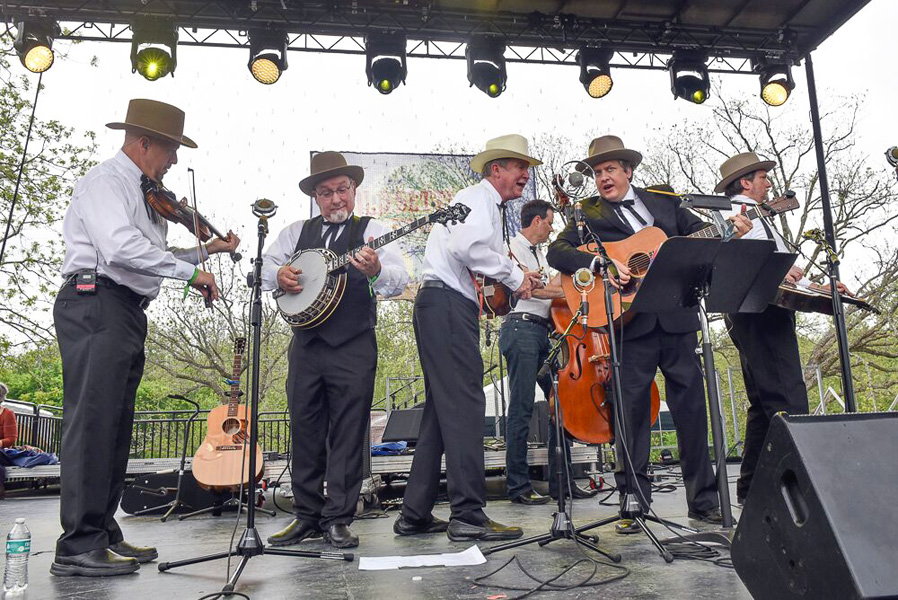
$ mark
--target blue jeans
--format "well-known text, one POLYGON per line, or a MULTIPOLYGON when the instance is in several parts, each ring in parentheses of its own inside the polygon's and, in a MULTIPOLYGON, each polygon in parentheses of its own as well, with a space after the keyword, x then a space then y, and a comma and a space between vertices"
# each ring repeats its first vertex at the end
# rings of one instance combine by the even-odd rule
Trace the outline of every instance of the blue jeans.
POLYGON ((535 387, 538 382, 544 393, 549 393, 550 380, 537 381, 537 373, 548 355, 550 347, 547 328, 539 324, 520 320, 506 319, 500 329, 500 349, 507 363, 510 392, 510 400, 508 406, 506 433, 506 471, 508 496, 512 499, 532 489, 527 464, 527 443, 535 396, 535 387))

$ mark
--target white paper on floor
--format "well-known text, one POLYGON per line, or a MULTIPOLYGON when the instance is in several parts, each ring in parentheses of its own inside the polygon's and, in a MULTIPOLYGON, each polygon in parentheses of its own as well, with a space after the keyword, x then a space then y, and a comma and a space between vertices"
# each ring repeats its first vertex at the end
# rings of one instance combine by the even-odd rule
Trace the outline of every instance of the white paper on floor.
POLYGON ((359 561, 359 570, 385 570, 405 568, 445 566, 469 566, 482 564, 487 561, 476 544, 461 552, 423 555, 403 556, 361 557, 359 561))

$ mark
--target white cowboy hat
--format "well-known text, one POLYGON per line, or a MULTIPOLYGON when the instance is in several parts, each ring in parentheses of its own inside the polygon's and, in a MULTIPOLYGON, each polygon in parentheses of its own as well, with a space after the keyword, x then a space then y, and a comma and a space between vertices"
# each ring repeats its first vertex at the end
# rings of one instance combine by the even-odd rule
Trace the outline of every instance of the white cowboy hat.
POLYGON ((519 159, 528 162, 530 166, 537 166, 542 164, 542 162, 530 156, 529 153, 528 141, 525 137, 517 134, 511 134, 492 139, 486 142, 485 150, 484 150, 473 157, 470 164, 472 169, 476 172, 481 172, 485 164, 493 160, 505 158, 519 159))

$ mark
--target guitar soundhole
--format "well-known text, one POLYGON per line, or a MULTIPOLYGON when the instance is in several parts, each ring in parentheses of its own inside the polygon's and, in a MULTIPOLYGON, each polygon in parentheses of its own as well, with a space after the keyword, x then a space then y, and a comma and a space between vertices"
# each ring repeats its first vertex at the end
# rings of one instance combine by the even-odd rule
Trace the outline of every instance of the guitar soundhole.
POLYGON ((234 435, 241 431, 241 424, 239 420, 235 418, 228 418, 223 422, 222 427, 223 432, 229 435, 234 435))
POLYGON ((632 276, 639 277, 645 275, 650 265, 651 259, 650 255, 647 253, 637 253, 630 257, 627 264, 632 276))

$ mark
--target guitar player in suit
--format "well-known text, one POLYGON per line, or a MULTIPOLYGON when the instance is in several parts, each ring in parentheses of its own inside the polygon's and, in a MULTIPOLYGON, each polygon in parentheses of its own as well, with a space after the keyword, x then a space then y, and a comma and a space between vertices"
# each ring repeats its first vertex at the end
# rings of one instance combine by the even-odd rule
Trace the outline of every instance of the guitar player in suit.
MULTIPOLYGON (((651 501, 651 484, 647 476, 650 446, 650 390, 656 371, 660 368, 665 378, 666 400, 676 426, 689 518, 714 523, 722 522, 713 471, 707 446, 707 418, 702 377, 695 351, 699 321, 697 313, 681 314, 644 314, 638 314, 625 326, 621 338, 621 382, 630 454, 639 491, 633 491, 645 510, 651 501)), ((585 200, 582 205, 586 226, 604 242, 618 242, 649 226, 659 227, 669 236, 690 235, 707 225, 680 205, 677 199, 633 187, 631 181, 634 169, 642 160, 641 153, 626 148, 620 138, 608 135, 593 140, 584 161, 593 168, 600 196, 585 200)), ((581 244, 576 223, 571 222, 550 247, 547 256, 549 265, 565 273, 572 273, 580 268, 595 268, 595 256, 577 249, 581 244)), ((733 221, 738 236, 751 230, 751 221, 738 214, 733 221)), ((617 526, 618 533, 635 533, 639 524, 623 519, 617 526)), ((629 492, 624 472, 620 471, 614 475, 622 498, 629 492)), ((626 266, 615 261, 621 284, 629 282, 630 274, 626 266)))
MULTIPOLYGON (((781 411, 791 414, 806 414, 809 408, 795 328, 795 311, 771 304, 761 313, 727 314, 725 318, 729 334, 739 352, 748 405, 740 476, 736 485, 737 501, 741 506, 745 502, 764 441, 773 415, 781 411)), ((776 162, 761 160, 753 151, 730 157, 720 166, 721 179, 715 188, 715 193, 725 193, 735 203, 753 206, 767 201, 771 183, 767 175, 775 166, 776 162)), ((752 239, 771 239, 777 244, 777 251, 786 252, 788 248, 781 235, 764 219, 744 237, 752 239)), ((802 268, 793 265, 784 280, 791 283, 804 283, 802 268)), ((840 282, 839 293, 849 292, 840 282)))
MULTIPOLYGON (((324 534, 334 548, 357 547, 359 540, 349 527, 353 520, 363 478, 364 434, 368 426, 377 362, 377 346, 375 330, 377 312, 375 295, 390 297, 402 293, 409 278, 398 245, 388 245, 376 250, 364 246, 350 258, 346 289, 336 309, 326 321, 310 329, 293 329, 286 389, 291 419, 291 452, 295 518, 286 528, 267 539, 274 546, 290 545, 324 534), (327 480, 327 497, 323 494, 327 480)), ((311 174, 298 183, 301 190, 314 198, 321 214, 313 219, 296 221, 283 230, 263 255, 263 289, 279 288, 289 293, 302 292, 301 271, 287 263, 298 250, 327 248, 339 255, 389 232, 389 227, 373 219, 354 215, 356 189, 365 178, 362 167, 349 165, 341 153, 322 151, 311 158, 311 174)))

